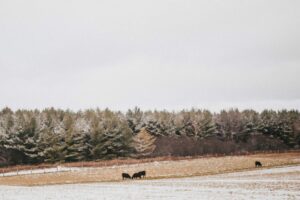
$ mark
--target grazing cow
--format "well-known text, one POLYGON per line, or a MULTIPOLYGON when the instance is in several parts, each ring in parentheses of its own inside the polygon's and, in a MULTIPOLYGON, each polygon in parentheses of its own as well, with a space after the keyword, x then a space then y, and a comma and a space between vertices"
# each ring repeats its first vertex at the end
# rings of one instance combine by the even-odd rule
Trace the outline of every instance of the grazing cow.
POLYGON ((260 161, 255 161, 255 167, 262 167, 262 165, 260 161))
POLYGON ((122 173, 122 177, 123 181, 125 179, 131 179, 131 176, 130 175, 126 173, 122 173))
POLYGON ((140 178, 144 178, 146 175, 146 171, 141 171, 137 173, 142 177, 140 178))
POLYGON ((132 179, 135 179, 140 178, 141 180, 141 174, 139 173, 135 173, 132 175, 132 179))

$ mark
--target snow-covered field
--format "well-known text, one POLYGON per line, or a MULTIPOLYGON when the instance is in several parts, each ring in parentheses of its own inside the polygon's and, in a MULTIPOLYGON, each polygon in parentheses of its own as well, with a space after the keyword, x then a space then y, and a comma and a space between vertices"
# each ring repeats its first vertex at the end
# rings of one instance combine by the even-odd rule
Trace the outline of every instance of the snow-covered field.
POLYGON ((290 167, 285 167, 269 169, 260 169, 253 171, 231 173, 218 175, 187 178, 152 180, 142 180, 107 183, 84 184, 62 185, 27 187, 5 186, 0 186, 0 200, 7 200, 73 200, 117 199, 210 199, 228 199, 232 200, 251 199, 270 199, 274 200, 279 199, 300 199, 300 166, 292 166, 290 167))

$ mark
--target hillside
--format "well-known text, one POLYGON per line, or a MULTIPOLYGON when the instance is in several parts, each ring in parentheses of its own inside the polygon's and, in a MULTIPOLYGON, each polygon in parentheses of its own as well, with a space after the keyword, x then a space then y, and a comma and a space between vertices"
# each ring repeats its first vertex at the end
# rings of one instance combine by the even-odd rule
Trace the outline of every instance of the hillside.
POLYGON ((200 176, 203 175, 224 173, 255 169, 254 163, 257 159, 262 162, 264 168, 268 168, 276 166, 293 165, 300 164, 300 152, 292 152, 288 153, 256 154, 251 155, 214 157, 206 157, 200 158, 175 160, 146 162, 131 164, 130 163, 126 164, 107 166, 97 167, 75 167, 73 168, 69 166, 70 171, 61 172, 34 174, 0 177, 0 185, 24 185, 29 186, 38 185, 61 184, 77 183, 121 181, 121 173, 125 172, 131 174, 138 171, 146 170, 147 174, 147 179, 156 179, 178 177, 200 176))

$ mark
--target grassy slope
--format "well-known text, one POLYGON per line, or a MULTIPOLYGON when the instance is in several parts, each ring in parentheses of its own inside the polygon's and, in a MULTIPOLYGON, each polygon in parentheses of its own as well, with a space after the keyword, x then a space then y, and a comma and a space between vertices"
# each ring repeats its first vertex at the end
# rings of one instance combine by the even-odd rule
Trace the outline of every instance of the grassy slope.
MULTIPOLYGON (((9 177, 0 177, 0 184, 5 185, 24 185, 28 186, 54 184, 77 183, 97 182, 104 181, 121 181, 121 173, 126 172, 131 174, 141 170, 147 170, 147 179, 196 176, 222 173, 254 169, 254 162, 257 160, 261 161, 264 167, 272 167, 276 166, 300 164, 300 152, 291 152, 289 153, 280 153, 260 154, 237 156, 209 157, 175 160, 154 159, 142 160, 143 161, 131 159, 126 161, 111 161, 101 164, 100 167, 95 167, 83 168, 83 170, 79 172, 65 172, 44 174, 24 175, 9 177)), ((90 166, 94 166, 90 162, 90 166)), ((78 162, 77 165, 81 166, 78 162)))

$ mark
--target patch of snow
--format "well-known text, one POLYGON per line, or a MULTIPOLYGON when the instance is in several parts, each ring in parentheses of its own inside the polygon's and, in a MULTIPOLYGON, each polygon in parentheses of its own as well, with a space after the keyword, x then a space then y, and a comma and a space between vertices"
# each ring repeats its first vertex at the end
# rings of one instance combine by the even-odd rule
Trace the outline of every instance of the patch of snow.
POLYGON ((11 176, 24 175, 35 174, 52 173, 61 172, 74 171, 78 171, 82 170, 82 168, 74 167, 67 167, 57 166, 59 167, 51 168, 38 169, 28 170, 24 170, 9 172, 5 173, 1 173, 0 176, 11 176))

